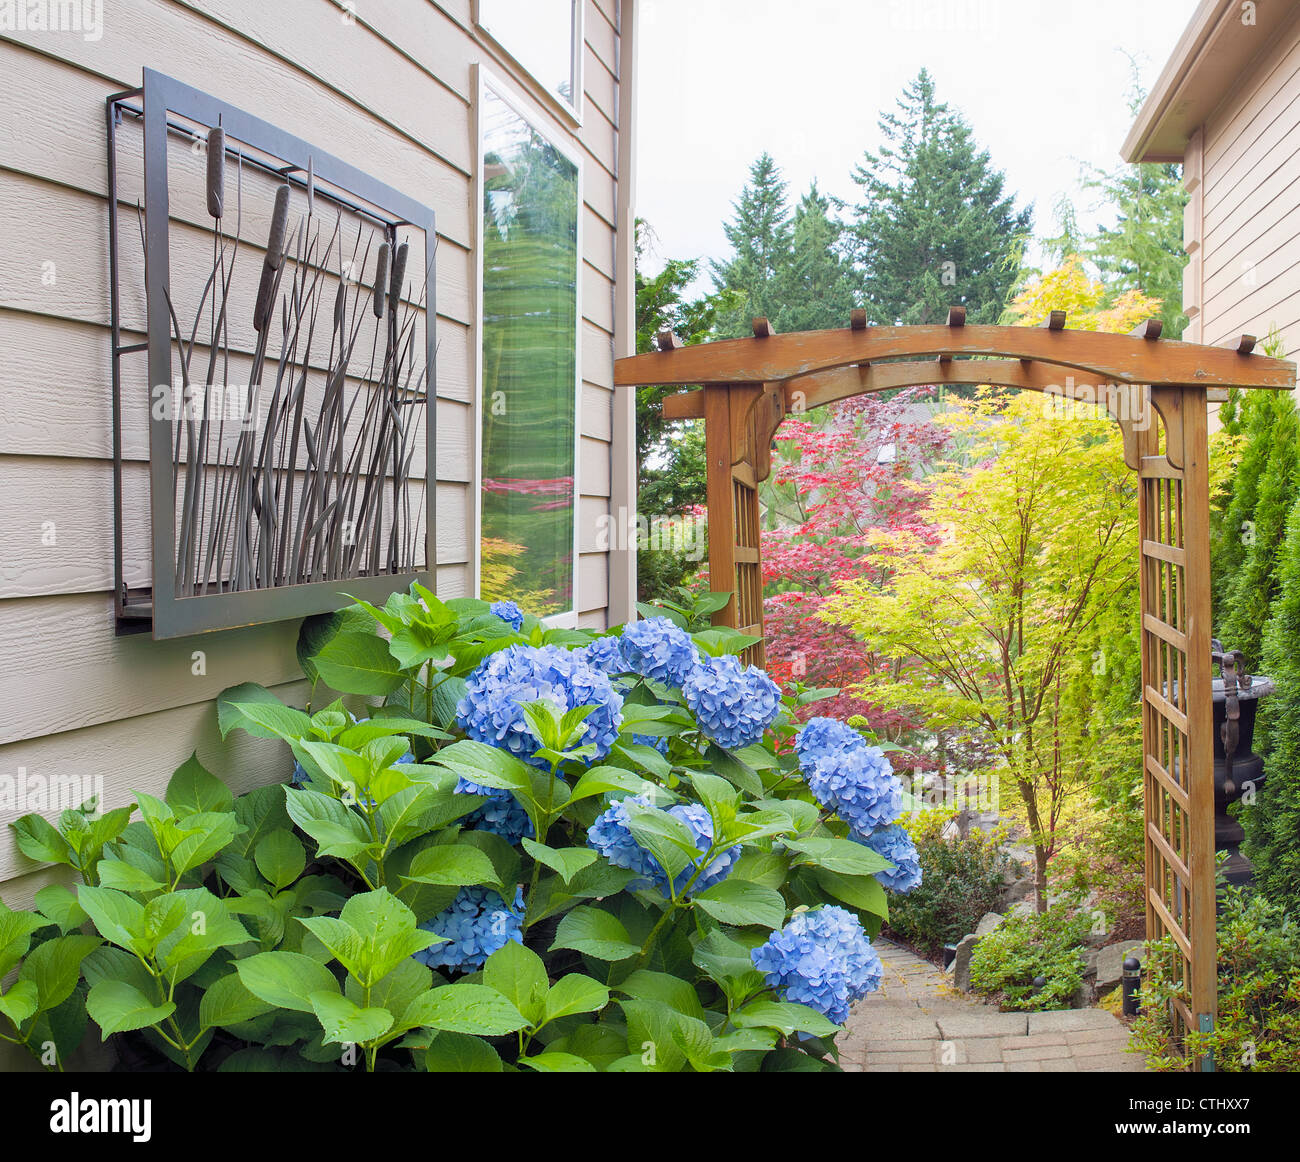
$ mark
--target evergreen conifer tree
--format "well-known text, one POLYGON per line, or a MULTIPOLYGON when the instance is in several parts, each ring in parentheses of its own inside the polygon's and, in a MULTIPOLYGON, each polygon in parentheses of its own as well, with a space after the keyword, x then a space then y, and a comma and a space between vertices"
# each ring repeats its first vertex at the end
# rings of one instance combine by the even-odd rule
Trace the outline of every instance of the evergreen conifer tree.
POLYGON ((1008 303, 1031 226, 1031 210, 1016 208, 1014 196, 1005 195, 1005 178, 975 141, 970 124, 936 97, 934 81, 924 69, 905 89, 896 113, 885 113, 879 123, 885 141, 877 153, 868 152, 852 176, 862 192, 853 228, 871 322, 879 324, 913 324, 942 322, 950 305, 965 305, 969 322, 995 323, 1008 303))

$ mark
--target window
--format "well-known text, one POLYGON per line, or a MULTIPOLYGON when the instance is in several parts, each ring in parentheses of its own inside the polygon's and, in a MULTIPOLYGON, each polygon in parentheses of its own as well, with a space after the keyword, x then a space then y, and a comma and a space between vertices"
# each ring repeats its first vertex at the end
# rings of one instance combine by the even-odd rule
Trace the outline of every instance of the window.
POLYGON ((481 474, 480 594, 485 600, 510 599, 542 617, 574 610, 579 311, 578 292, 579 218, 579 168, 577 162, 539 133, 511 103, 485 81, 480 88, 482 221, 481 240, 481 474))
POLYGON ((582 0, 478 0, 475 19, 481 29, 550 96, 575 118, 580 114, 578 97, 581 93, 582 0))

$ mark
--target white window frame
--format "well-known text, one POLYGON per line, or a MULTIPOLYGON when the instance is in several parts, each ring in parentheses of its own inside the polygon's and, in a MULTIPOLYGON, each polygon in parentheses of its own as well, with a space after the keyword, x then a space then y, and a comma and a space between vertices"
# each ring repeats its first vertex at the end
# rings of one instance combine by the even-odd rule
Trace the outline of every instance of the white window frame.
POLYGON ((481 597, 481 549, 482 535, 484 382, 482 348, 484 329, 484 123, 483 110, 488 89, 575 166, 576 192, 574 427, 571 577, 571 608, 542 618, 545 626, 577 628, 579 612, 581 479, 583 311, 582 295, 584 180, 583 160, 580 152, 548 127, 523 96, 502 77, 480 64, 474 65, 474 134, 475 138, 473 235, 475 252, 475 301, 472 355, 474 363, 474 398, 473 543, 470 554, 473 596, 481 597))
POLYGON ((472 0, 471 17, 475 36, 491 50, 516 78, 560 114, 563 119, 576 127, 581 126, 583 118, 585 47, 585 0, 571 0, 571 84, 574 98, 568 102, 558 93, 549 88, 543 80, 534 75, 482 21, 482 0, 472 0))

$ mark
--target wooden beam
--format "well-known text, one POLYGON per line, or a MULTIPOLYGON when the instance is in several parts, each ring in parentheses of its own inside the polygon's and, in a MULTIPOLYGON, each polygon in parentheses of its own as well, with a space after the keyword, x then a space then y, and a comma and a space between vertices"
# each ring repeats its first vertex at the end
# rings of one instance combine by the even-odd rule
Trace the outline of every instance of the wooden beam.
POLYGON ((1257 341, 1254 335, 1242 334, 1238 342, 1236 350, 1240 355, 1250 355, 1254 350, 1257 341))
POLYGON ((702 390, 697 389, 692 391, 684 392, 665 397, 662 402, 663 414, 664 419, 671 420, 698 419, 704 417, 704 394, 702 390))
MULTIPOLYGON (((1207 406, 1204 388, 1196 388, 1180 396, 1181 422, 1179 460, 1185 470, 1182 492, 1183 543, 1187 556, 1184 591, 1179 593, 1187 639, 1185 708, 1187 717, 1187 750, 1182 751, 1190 800, 1188 854, 1190 914, 1181 917, 1191 944, 1189 1002, 1193 1015, 1214 1024, 1217 1004, 1215 807, 1211 649, 1210 481, 1207 406)), ((1166 438, 1171 446, 1174 438, 1172 431, 1166 438)))
POLYGON ((756 317, 752 319, 752 333, 755 338, 766 338, 776 334, 775 330, 771 325, 767 317, 756 317))
POLYGON ((1148 318, 1136 326, 1130 333, 1135 337, 1147 340, 1158 340, 1161 336, 1163 328, 1162 320, 1155 318, 1148 318))
POLYGON ((958 329, 940 325, 850 328, 718 341, 633 356, 615 362, 616 385, 777 382, 846 365, 905 359, 936 359, 941 354, 1037 360, 1060 366, 1059 376, 1071 375, 1088 382, 1147 384, 1154 386, 1242 387, 1294 390, 1295 363, 1257 355, 1245 361, 1233 350, 1169 341, 1154 343, 1133 336, 1097 332, 968 324, 958 329))
POLYGON ((703 390, 706 452, 706 502, 712 534, 708 539, 710 591, 733 593, 726 605, 712 615, 712 624, 735 627, 737 623, 737 605, 734 593, 736 582, 734 551, 736 519, 733 502, 732 471, 734 456, 730 402, 731 388, 725 385, 707 385, 703 390))
POLYGON ((861 331, 866 329, 867 325, 867 317, 865 309, 860 308, 856 308, 851 311, 850 322, 850 328, 854 331, 861 331))
POLYGON ((970 386, 986 384, 1038 391, 1078 400, 1108 405, 1112 384, 1086 381, 1053 364, 1034 360, 968 360, 958 361, 912 360, 836 368, 786 380, 783 384, 788 411, 806 410, 856 395, 914 386, 970 386))
POLYGON ((685 346, 682 342, 669 328, 658 332, 656 339, 658 350, 664 352, 681 349, 685 346))
POLYGON ((1043 325, 1048 331, 1055 332, 1060 332, 1065 328, 1066 318, 1066 312, 1063 310, 1051 310, 1045 320, 1043 325))
POLYGON ((956 306, 950 306, 948 310, 947 323, 947 327, 964 327, 966 320, 966 307, 958 305, 956 306))

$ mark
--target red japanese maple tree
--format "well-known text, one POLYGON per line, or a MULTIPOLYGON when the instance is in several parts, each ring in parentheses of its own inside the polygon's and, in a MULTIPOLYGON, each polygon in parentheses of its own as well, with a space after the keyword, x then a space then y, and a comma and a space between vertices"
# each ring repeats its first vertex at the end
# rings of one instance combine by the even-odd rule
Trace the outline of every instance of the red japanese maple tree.
POLYGON ((815 613, 845 580, 865 580, 887 587, 891 560, 904 546, 935 543, 941 531, 925 521, 925 468, 945 454, 950 439, 945 428, 934 422, 928 405, 934 389, 917 387, 885 397, 872 394, 832 404, 818 418, 789 418, 776 435, 781 462, 766 497, 771 525, 762 535, 768 668, 775 679, 842 689, 838 697, 813 704, 809 712, 845 718, 861 714, 880 737, 905 744, 914 724, 901 712, 881 709, 853 692, 853 687, 888 662, 871 654, 849 630, 820 620, 815 613))

